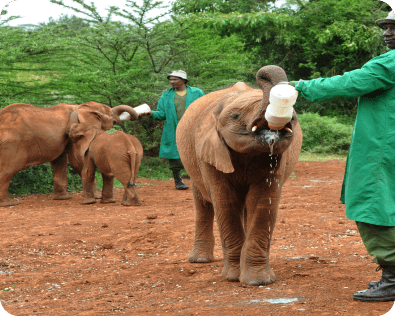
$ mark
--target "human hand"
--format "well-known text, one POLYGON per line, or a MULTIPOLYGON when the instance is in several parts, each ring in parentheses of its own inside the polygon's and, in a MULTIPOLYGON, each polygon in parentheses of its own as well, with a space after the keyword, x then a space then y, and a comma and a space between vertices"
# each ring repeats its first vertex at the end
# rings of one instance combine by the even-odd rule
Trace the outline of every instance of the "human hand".
POLYGON ((138 117, 146 116, 151 117, 152 116, 152 112, 141 112, 143 113, 139 113, 138 117))
POLYGON ((138 113, 139 117, 141 116, 150 115, 151 115, 151 110, 148 104, 143 104, 139 106, 134 108, 137 113, 138 113))

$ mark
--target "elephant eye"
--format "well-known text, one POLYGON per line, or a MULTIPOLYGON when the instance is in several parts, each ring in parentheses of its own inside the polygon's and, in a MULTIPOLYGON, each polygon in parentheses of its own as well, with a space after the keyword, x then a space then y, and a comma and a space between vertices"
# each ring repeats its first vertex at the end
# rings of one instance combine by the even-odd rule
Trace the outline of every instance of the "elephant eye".
POLYGON ((240 115, 241 114, 234 114, 230 117, 233 119, 237 119, 240 115))

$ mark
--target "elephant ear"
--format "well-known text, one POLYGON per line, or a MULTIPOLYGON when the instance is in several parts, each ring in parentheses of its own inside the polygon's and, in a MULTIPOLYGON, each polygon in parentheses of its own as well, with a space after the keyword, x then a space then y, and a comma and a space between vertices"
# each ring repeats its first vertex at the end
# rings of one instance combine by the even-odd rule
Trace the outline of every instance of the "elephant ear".
POLYGON ((218 105, 212 113, 208 113, 209 108, 203 112, 200 118, 202 124, 200 124, 196 130, 195 137, 196 150, 198 158, 202 161, 214 166, 218 170, 224 173, 231 173, 235 171, 231 160, 230 153, 227 146, 218 133, 217 128, 217 119, 222 110, 222 105, 218 105))
POLYGON ((84 157, 89 148, 90 145, 97 133, 97 129, 96 128, 93 128, 86 130, 75 133, 74 138, 76 140, 75 144, 76 148, 76 152, 79 156, 80 157, 84 157))
POLYGON ((102 122, 105 121, 105 115, 102 113, 98 111, 93 110, 88 107, 84 106, 81 106, 77 109, 79 122, 92 124, 93 125, 99 128, 102 128, 102 122))
POLYGON ((76 124, 79 123, 78 114, 77 112, 72 112, 70 115, 68 124, 66 128, 66 135, 68 135, 70 131, 70 126, 71 128, 72 124, 76 124))

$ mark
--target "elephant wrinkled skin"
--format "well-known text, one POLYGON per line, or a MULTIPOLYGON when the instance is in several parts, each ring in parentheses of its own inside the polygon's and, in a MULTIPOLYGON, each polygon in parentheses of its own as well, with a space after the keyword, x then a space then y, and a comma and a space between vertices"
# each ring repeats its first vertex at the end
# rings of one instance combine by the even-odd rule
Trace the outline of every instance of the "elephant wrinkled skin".
MULTIPOLYGON (((101 171, 103 180, 102 203, 111 203, 115 202, 113 195, 113 183, 114 177, 121 182, 125 189, 122 204, 126 206, 137 205, 142 205, 135 189, 135 182, 143 155, 143 149, 141 144, 137 138, 131 135, 119 131, 109 134, 101 130, 97 127, 87 123, 72 123, 68 129, 68 136, 74 144, 74 150, 78 155, 84 159, 82 174, 83 191, 84 199, 82 204, 88 204, 95 203, 94 191, 95 177, 95 171, 96 167, 101 171)), ((73 118, 69 120, 72 122, 73 118)))
MULTIPOLYGON (((11 179, 18 172, 26 169, 30 166, 50 162, 54 172, 54 199, 67 199, 71 197, 67 192, 67 146, 70 142, 66 137, 66 130, 71 112, 77 112, 79 122, 88 122, 105 130, 111 129, 114 123, 119 121, 119 115, 125 111, 131 114, 131 119, 137 119, 138 115, 132 107, 122 105, 112 108, 96 102, 89 102, 79 105, 60 104, 51 107, 41 108, 22 103, 9 105, 0 110, 0 206, 9 206, 18 204, 17 200, 10 198, 8 190, 11 179)), ((80 173, 82 160, 70 161, 71 166, 80 173)))
POLYGON ((265 66, 257 72, 257 83, 261 89, 254 89, 240 82, 230 88, 210 93, 200 98, 190 105, 177 127, 177 145, 181 159, 191 179, 195 205, 195 238, 193 248, 189 256, 189 262, 211 262, 213 258, 214 241, 213 222, 215 217, 220 233, 224 262, 222 276, 230 281, 239 281, 243 284, 252 285, 268 284, 275 281, 275 276, 269 265, 269 255, 271 239, 275 224, 283 183, 290 175, 298 159, 302 143, 302 133, 295 111, 291 121, 280 131, 271 131, 264 116, 266 108, 269 103, 269 94, 272 87, 282 81, 288 81, 283 68, 275 66, 265 66))

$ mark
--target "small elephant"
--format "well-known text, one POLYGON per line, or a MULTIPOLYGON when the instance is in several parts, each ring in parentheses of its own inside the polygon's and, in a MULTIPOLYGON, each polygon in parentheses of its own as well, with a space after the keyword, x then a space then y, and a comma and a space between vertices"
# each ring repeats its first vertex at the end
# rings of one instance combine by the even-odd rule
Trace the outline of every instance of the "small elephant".
POLYGON ((125 191, 121 205, 130 206, 142 205, 135 188, 135 182, 143 155, 143 149, 141 144, 137 138, 131 135, 118 131, 112 134, 109 134, 95 126, 87 123, 71 123, 68 129, 68 136, 73 143, 76 151, 79 152, 80 157, 84 157, 82 173, 82 179, 84 199, 82 204, 88 204, 95 203, 94 190, 95 171, 96 167, 100 170, 103 180, 103 186, 101 203, 114 203, 113 192, 113 182, 114 178, 120 181, 124 187, 125 191))
POLYGON ((265 66, 257 72, 257 83, 261 89, 254 89, 244 83, 240 82, 229 88, 210 93, 200 98, 191 104, 178 124, 176 135, 177 145, 182 162, 191 179, 195 206, 195 236, 193 248, 189 256, 189 261, 201 263, 213 261, 214 240, 213 223, 215 218, 219 229, 224 259, 223 277, 230 281, 239 281, 243 284, 250 285, 268 284, 275 281, 275 276, 269 265, 269 256, 271 240, 276 220, 283 183, 290 175, 298 159, 302 144, 302 133, 295 111, 290 122, 278 131, 271 130, 265 118, 265 112, 269 102, 269 95, 272 87, 282 81, 287 81, 287 76, 282 68, 275 66, 265 66))
MULTIPOLYGON (((70 195, 67 191, 67 161, 68 141, 65 136, 72 112, 76 115, 79 121, 93 124, 104 130, 112 129, 114 123, 121 121, 119 116, 124 112, 129 113, 132 120, 137 120, 138 114, 132 107, 125 105, 119 105, 113 108, 97 102, 88 102, 80 105, 61 104, 44 108, 36 107, 29 104, 20 103, 9 105, 0 110, 0 207, 17 205, 18 201, 10 197, 8 191, 11 179, 20 171, 34 165, 51 162, 54 174, 54 194, 53 199, 58 200, 71 199, 70 195)), ((82 168, 78 159, 73 159, 68 162, 79 175, 82 168)))

